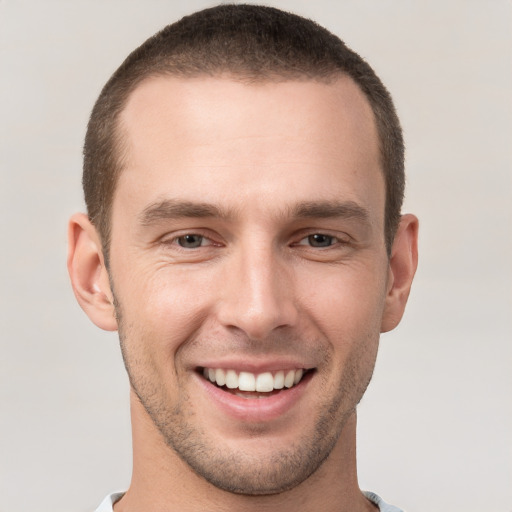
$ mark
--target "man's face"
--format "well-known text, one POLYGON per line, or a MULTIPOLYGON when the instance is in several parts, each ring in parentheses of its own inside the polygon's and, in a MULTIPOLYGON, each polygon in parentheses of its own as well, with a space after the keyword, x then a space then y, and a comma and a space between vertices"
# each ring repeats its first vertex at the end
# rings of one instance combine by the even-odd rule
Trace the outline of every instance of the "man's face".
POLYGON ((376 355, 388 282, 388 264, 384 239, 384 182, 380 168, 377 135, 371 110, 363 95, 348 77, 329 84, 309 81, 245 85, 229 79, 204 78, 192 79, 153 78, 135 89, 121 117, 121 132, 126 142, 125 168, 119 179, 113 203, 110 277, 115 295, 123 353, 133 389, 149 417, 172 450, 196 472, 222 489, 249 494, 275 493, 294 486, 310 476, 339 445, 338 440, 370 380, 376 355))

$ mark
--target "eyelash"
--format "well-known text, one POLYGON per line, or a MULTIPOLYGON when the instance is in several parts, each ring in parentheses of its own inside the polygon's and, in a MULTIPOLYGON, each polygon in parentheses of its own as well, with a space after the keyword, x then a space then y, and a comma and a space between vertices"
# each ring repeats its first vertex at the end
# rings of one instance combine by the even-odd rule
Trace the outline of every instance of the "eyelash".
MULTIPOLYGON (((221 245, 205 235, 195 232, 191 232, 176 236, 169 240, 162 242, 166 245, 178 246, 180 250, 188 251, 204 247, 217 246, 221 245), (191 247, 187 247, 180 242, 188 237, 195 237, 199 238, 199 245, 191 247)), ((333 235, 321 232, 316 232, 302 237, 298 242, 291 244, 291 246, 306 246, 313 249, 328 249, 334 246, 341 245, 345 245, 349 242, 333 235), (316 242, 320 244, 315 246, 313 240, 317 237, 316 242), (329 243, 326 245, 322 245, 322 240, 329 243)))
POLYGON ((336 245, 347 243, 335 236, 320 232, 316 232, 308 235, 300 239, 298 243, 293 245, 302 245, 310 247, 316 249, 327 249, 336 245), (330 242, 328 245, 322 245, 322 240, 330 242), (320 245, 314 245, 313 240, 317 238, 316 242, 320 245), (307 241, 307 244, 302 242, 307 241))
POLYGON ((168 245, 177 247, 178 249, 187 251, 197 249, 204 247, 214 246, 218 246, 222 245, 214 241, 209 237, 200 233, 196 232, 191 232, 176 236, 169 239, 162 241, 164 245, 168 245), (200 239, 200 244, 196 247, 187 247, 180 242, 188 237, 196 237, 200 239), (202 243, 206 241, 206 245, 202 243))

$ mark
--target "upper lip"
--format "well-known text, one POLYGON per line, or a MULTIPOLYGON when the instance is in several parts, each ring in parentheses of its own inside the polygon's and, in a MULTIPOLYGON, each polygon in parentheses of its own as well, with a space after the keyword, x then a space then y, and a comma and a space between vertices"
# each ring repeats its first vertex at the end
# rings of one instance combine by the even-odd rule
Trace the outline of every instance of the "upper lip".
POLYGON ((232 359, 209 360, 203 361, 196 365, 196 368, 225 369, 232 369, 236 371, 243 371, 257 374, 271 371, 304 369, 305 370, 314 368, 315 366, 296 359, 271 359, 255 361, 256 360, 241 360, 230 358, 232 359))

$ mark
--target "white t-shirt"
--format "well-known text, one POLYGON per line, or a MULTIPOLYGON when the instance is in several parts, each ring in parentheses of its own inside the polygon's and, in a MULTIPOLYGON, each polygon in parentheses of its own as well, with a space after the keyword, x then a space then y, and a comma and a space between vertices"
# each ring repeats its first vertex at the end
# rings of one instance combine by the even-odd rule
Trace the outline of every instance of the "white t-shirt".
MULTIPOLYGON (((403 512, 402 510, 392 505, 386 503, 377 495, 371 492, 363 491, 364 494, 368 499, 379 507, 380 512, 403 512)), ((124 492, 117 492, 107 496, 96 510, 95 512, 113 512, 113 506, 124 494, 124 492)))

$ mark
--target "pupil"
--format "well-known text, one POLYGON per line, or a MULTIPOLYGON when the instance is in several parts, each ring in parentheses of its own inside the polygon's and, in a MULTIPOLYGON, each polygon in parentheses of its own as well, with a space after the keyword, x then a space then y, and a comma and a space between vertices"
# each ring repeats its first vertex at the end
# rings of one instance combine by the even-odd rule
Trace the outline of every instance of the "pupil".
POLYGON ((185 248, 193 248, 200 247, 202 242, 203 237, 199 235, 184 235, 186 236, 179 237, 178 241, 179 245, 185 248))
POLYGON ((309 241, 312 246, 317 247, 327 247, 331 245, 332 241, 332 237, 327 235, 320 234, 317 234, 309 236, 309 241))

